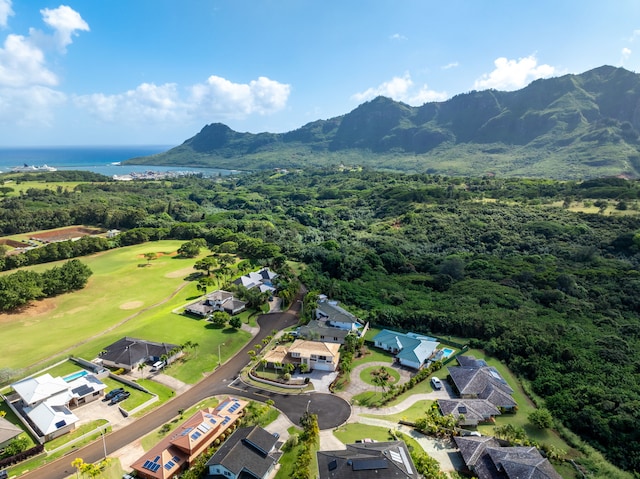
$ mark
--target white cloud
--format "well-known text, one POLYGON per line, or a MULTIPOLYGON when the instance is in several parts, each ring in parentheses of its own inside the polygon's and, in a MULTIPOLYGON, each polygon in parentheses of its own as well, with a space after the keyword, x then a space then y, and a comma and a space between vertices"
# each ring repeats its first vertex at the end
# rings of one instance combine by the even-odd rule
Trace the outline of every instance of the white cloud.
POLYGON ((27 126, 39 125, 42 126, 51 126, 54 122, 54 115, 53 108, 64 103, 67 100, 64 94, 53 89, 36 85, 20 89, 6 88, 4 87, 0 88, 0 124, 27 126))
POLYGON ((496 68, 489 74, 483 74, 481 78, 477 79, 474 84, 474 89, 480 90, 493 88, 503 90, 513 90, 525 87, 529 83, 534 80, 551 76, 556 72, 556 68, 545 64, 539 66, 535 54, 527 57, 516 60, 512 60, 502 57, 495 60, 494 63, 496 68))
POLYGON ((46 68, 44 55, 42 51, 31 44, 30 40, 22 36, 12 34, 7 36, 4 43, 3 48, 0 48, 0 86, 19 88, 34 85, 55 86, 58 82, 56 76, 46 68))
POLYGON ((441 67, 441 69, 446 70, 458 67, 459 65, 459 63, 457 62, 452 62, 450 63, 445 65, 441 67))
MULTIPOLYGON (((54 89, 59 83, 58 77, 47 66, 45 48, 53 43, 59 49, 64 50, 78 30, 88 30, 88 26, 77 12, 66 6, 61 6, 53 10, 47 9, 42 10, 43 21, 55 30, 52 37, 32 28, 27 36, 12 34, 7 35, 0 49, 0 122, 23 125, 48 125, 53 123, 54 108, 66 102, 66 95, 54 89)), ((13 14, 11 0, 0 0, 0 26, 6 26, 7 17, 13 14)))
POLYGON ((637 29, 633 31, 631 37, 627 40, 630 42, 634 42, 636 38, 640 37, 640 29, 637 29))
POLYGON ((632 50, 628 48, 624 47, 626 48, 622 48, 621 53, 620 65, 624 65, 627 60, 628 60, 632 53, 632 50))
POLYGON ((266 77, 261 77, 246 84, 234 83, 228 80, 214 75, 209 77, 205 83, 192 86, 190 102, 196 115, 199 116, 203 115, 216 114, 226 118, 242 118, 255 113, 262 115, 269 114, 283 109, 286 105, 291 89, 290 85, 277 82, 266 77))
POLYGON ((392 40, 397 41, 405 41, 409 39, 405 36, 401 34, 397 33, 394 33, 396 34, 392 34, 389 38, 392 40))
MULTIPOLYGON (((56 46, 63 52, 65 51, 67 46, 72 43, 72 36, 77 36, 79 31, 90 31, 89 26, 82 18, 79 13, 67 6, 63 5, 54 9, 44 9, 40 11, 43 17, 43 21, 54 30, 54 37, 56 46)), ((35 34, 34 30, 31 32, 35 34)))
POLYGON ((5 28, 8 24, 8 18, 14 14, 12 7, 12 0, 0 0, 0 27, 5 28))
POLYGON ((121 94, 107 95, 99 93, 74 97, 74 103, 104 121, 111 122, 121 122, 134 123, 143 122, 160 123, 166 121, 180 121, 185 119, 184 105, 180 102, 176 84, 157 85, 148 83, 143 83, 134 90, 130 90, 121 94))
POLYGON ((360 103, 374 98, 378 96, 385 96, 412 105, 421 105, 428 102, 445 100, 448 96, 446 92, 439 92, 429 89, 426 84, 416 87, 413 82, 409 73, 407 73, 402 77, 395 77, 389 81, 383 83, 376 87, 372 87, 362 92, 352 95, 352 99, 360 103))
POLYGON ((252 114, 266 115, 285 108, 290 91, 290 86, 262 77, 247 84, 238 84, 217 76, 211 76, 206 82, 192 86, 187 89, 186 99, 182 99, 176 84, 155 85, 146 83, 124 93, 112 95, 96 94, 79 96, 73 99, 76 105, 88 111, 103 121, 136 123, 142 121, 154 123, 196 121, 203 121, 207 122, 232 118, 244 118, 252 114))

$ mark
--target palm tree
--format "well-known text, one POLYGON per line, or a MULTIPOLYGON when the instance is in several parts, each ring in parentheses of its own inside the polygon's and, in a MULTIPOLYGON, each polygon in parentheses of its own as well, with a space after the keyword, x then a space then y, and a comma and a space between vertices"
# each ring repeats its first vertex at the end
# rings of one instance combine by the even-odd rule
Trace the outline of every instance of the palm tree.
POLYGON ((167 354, 163 354, 160 358, 161 362, 162 360, 163 362, 162 370, 163 368, 163 371, 166 366, 168 361, 168 357, 167 354))
POLYGON ((142 362, 138 364, 137 368, 140 373, 140 375, 142 378, 145 367, 145 363, 143 362, 142 362))

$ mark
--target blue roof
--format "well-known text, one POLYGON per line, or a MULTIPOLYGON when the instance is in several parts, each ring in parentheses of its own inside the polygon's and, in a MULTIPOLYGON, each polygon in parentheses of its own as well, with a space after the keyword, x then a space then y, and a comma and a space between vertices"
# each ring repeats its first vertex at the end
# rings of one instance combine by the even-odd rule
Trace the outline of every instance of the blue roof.
POLYGON ((431 356, 439 343, 432 338, 411 333, 406 334, 384 329, 373 338, 374 342, 385 345, 388 348, 394 348, 400 350, 396 355, 397 359, 402 359, 409 362, 421 364, 431 356))

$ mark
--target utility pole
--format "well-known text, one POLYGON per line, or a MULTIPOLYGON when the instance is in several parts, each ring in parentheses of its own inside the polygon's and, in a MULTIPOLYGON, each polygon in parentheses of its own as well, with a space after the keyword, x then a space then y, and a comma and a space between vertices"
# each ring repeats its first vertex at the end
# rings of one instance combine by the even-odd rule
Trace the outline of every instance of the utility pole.
POLYGON ((101 430, 102 442, 103 442, 104 458, 106 461, 107 455, 106 442, 105 438, 106 432, 105 430, 101 430))

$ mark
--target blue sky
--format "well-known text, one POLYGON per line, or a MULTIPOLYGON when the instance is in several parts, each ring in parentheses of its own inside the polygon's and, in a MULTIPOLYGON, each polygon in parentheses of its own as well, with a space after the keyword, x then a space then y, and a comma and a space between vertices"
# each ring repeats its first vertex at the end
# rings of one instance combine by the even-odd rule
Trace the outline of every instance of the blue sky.
POLYGON ((342 115, 380 94, 413 105, 445 100, 459 93, 482 89, 517 90, 536 79, 582 72, 606 64, 636 71, 640 64, 640 3, 636 0, 540 0, 536 2, 491 0, 79 0, 0 0, 0 146, 179 144, 209 123, 222 122, 239 131, 290 131, 312 121, 342 115))

